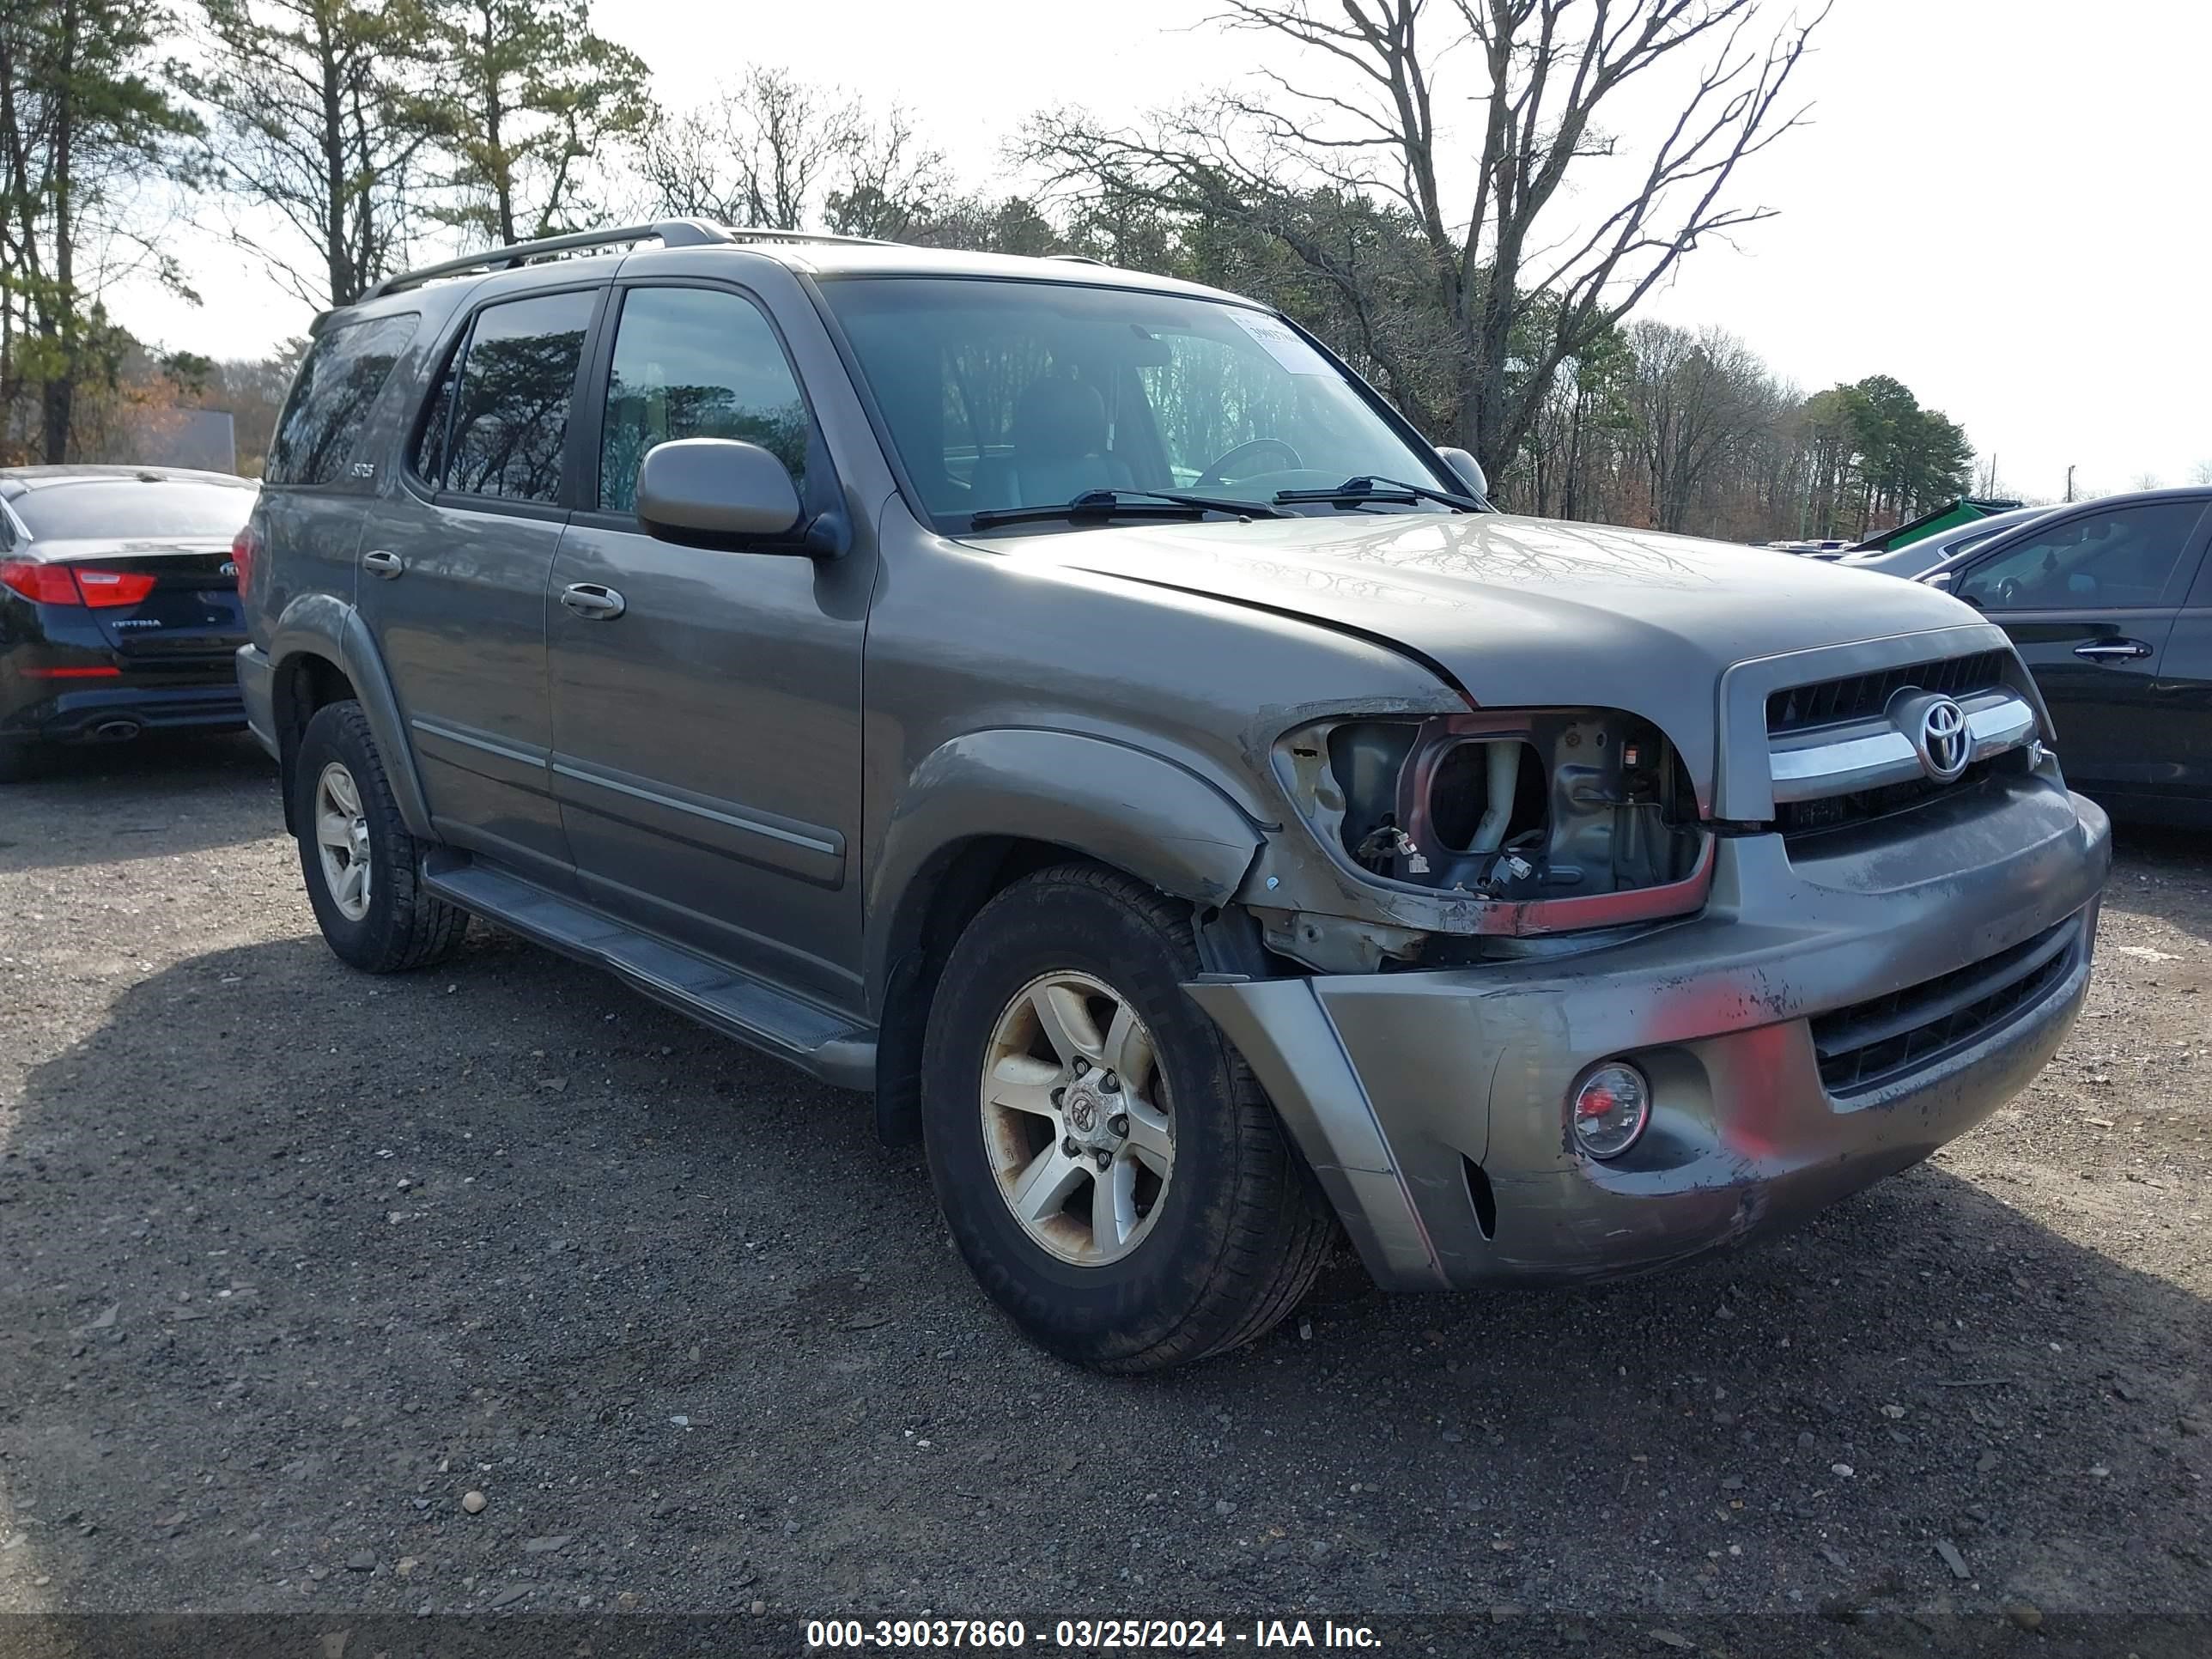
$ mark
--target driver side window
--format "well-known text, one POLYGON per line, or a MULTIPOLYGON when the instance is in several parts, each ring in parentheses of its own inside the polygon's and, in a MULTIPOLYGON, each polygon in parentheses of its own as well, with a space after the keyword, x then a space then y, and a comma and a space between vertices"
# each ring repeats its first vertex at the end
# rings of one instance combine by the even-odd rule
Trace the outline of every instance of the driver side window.
POLYGON ((2157 605, 2197 526, 2200 504, 2186 501, 2146 503, 2081 515, 2033 536, 1972 567, 1954 589, 1957 596, 1990 611, 2138 608, 2157 605))
POLYGON ((751 442, 775 455, 803 491, 811 425, 808 410, 781 343, 761 311, 746 299, 719 289, 641 286, 629 292, 623 302, 605 402, 598 505, 603 511, 634 512, 638 471, 647 451, 663 442, 691 438, 722 438, 751 442))

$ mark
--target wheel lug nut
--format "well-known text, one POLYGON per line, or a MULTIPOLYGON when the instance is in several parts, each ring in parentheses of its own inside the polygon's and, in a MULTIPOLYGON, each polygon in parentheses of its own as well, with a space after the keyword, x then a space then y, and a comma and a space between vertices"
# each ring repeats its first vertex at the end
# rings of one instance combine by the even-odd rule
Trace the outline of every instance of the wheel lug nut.
POLYGON ((1107 1092, 1115 1092, 1119 1090, 1120 1083, 1117 1074, 1110 1069, 1104 1073, 1100 1085, 1102 1091, 1107 1092))
POLYGON ((1129 1131, 1129 1119, 1126 1115, 1117 1114, 1109 1118, 1108 1126, 1110 1132, 1116 1137, 1126 1137, 1129 1131))
POLYGON ((1066 1091, 1065 1087, 1055 1087, 1050 1091, 1049 1098, 1052 1104, 1057 1109, 1063 1106, 1066 1091))
POLYGON ((1110 1153, 1102 1150, 1095 1154, 1097 1166, 1102 1171, 1108 1170, 1112 1161, 1110 1153))
POLYGON ((1077 1077, 1085 1076, 1090 1069, 1090 1062, 1085 1058, 1079 1057, 1073 1062, 1073 1071, 1077 1077))
POLYGON ((1081 1150, 1079 1142, 1071 1136, 1063 1139, 1062 1149, 1064 1155, 1071 1158, 1080 1157, 1081 1150))

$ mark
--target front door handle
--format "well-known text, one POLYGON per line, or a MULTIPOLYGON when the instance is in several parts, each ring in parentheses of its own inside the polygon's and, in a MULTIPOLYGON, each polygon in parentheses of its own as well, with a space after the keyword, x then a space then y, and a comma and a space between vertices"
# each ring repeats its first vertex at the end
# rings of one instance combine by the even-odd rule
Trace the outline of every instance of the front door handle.
POLYGON ((2148 644, 2136 640, 2118 639, 2083 644, 2074 648, 2074 654, 2080 658, 2093 660, 2122 660, 2140 659, 2152 655, 2152 647, 2148 644))
POLYGON ((376 550, 364 554, 361 561, 362 567, 381 578, 389 580, 398 578, 404 570, 404 562, 399 555, 388 550, 376 550))
POLYGON ((568 585, 561 594, 561 603, 575 615, 587 620, 611 620, 623 615, 627 602, 618 592, 603 585, 589 583, 568 585))

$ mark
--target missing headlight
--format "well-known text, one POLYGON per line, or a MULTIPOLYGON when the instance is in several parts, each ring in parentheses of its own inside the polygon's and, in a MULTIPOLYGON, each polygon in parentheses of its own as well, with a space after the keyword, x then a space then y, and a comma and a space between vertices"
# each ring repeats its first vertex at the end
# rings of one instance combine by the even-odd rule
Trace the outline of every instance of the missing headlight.
MULTIPOLYGON (((1314 826, 1371 878, 1493 901, 1518 911, 1524 907, 1663 891, 1662 915, 1694 908, 1699 896, 1680 890, 1699 873, 1707 848, 1686 772, 1665 735, 1649 722, 1617 710, 1538 709, 1399 720, 1351 720, 1299 732, 1285 744, 1286 769, 1314 826)), ((1617 905, 1509 917, 1480 931, 1540 932, 1633 918, 1617 905)))

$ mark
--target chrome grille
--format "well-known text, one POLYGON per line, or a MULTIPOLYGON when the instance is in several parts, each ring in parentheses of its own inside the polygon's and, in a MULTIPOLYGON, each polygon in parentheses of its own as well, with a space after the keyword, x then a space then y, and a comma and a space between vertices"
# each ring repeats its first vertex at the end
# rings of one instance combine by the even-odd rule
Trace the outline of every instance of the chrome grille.
POLYGON ((1993 650, 1968 655, 1929 660, 1777 690, 1767 699, 1767 726, 1770 738, 1835 724, 1880 719, 1895 693, 1909 686, 1951 696, 2005 684, 2008 651, 1993 650))
MULTIPOLYGON (((2015 660, 2008 649, 1997 648, 1777 689, 1767 698, 1769 766, 1776 828, 1791 836, 1851 827, 1974 792, 1990 778, 2002 757, 2027 750, 2031 764, 2040 727, 2035 707, 2008 682, 2015 660), (1930 721, 1948 702, 1958 705, 1949 730, 1965 726, 1965 764, 1952 771, 1957 757, 1931 749, 1930 721)), ((2016 758, 2005 769, 2020 769, 2016 758)))

